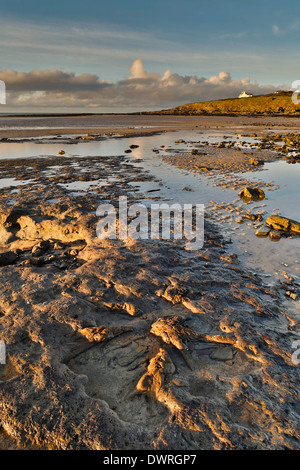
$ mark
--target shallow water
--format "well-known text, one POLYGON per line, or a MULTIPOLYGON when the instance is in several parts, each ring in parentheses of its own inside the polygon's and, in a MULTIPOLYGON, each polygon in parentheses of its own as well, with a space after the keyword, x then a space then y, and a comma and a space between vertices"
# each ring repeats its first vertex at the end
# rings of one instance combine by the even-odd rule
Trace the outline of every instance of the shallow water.
MULTIPOLYGON (((189 131, 179 131, 144 137, 130 137, 126 138, 112 137, 100 141, 80 142, 76 144, 47 143, 22 142, 24 143, 0 143, 0 159, 58 156, 58 150, 64 149, 65 153, 64 157, 91 156, 122 156, 132 143, 139 146, 126 155, 126 160, 130 163, 145 169, 156 178, 158 182, 139 182, 132 185, 142 193, 142 199, 150 205, 153 197, 163 201, 171 201, 179 203, 202 204, 206 207, 211 206, 210 200, 225 204, 237 201, 237 192, 232 190, 214 186, 212 181, 198 174, 185 170, 180 169, 163 161, 161 156, 176 151, 189 149, 195 142, 206 141, 213 143, 224 140, 224 134, 232 141, 255 142, 256 139, 243 137, 239 139, 232 134, 212 129, 203 132, 199 130, 189 131), (182 138, 183 143, 174 143, 182 138), (187 187, 190 191, 182 190, 187 187)), ((299 272, 299 260, 300 238, 282 239, 278 242, 272 242, 268 239, 257 238, 251 222, 241 225, 220 220, 219 223, 227 238, 231 239, 232 243, 230 250, 238 254, 242 262, 255 271, 266 276, 270 283, 282 276, 281 270, 298 278, 299 272)), ((249 209, 262 209, 266 212, 264 218, 274 213, 279 213, 284 216, 300 220, 300 208, 298 204, 298 197, 300 174, 300 164, 291 165, 283 161, 265 164, 262 171, 243 173, 243 177, 253 181, 272 182, 280 188, 267 192, 267 200, 250 204, 249 209)), ((75 182, 68 186, 70 191, 79 190, 79 194, 86 190, 91 190, 89 183, 75 182)), ((98 184, 105 184, 102 180, 98 184)))
POLYGON ((143 129, 172 126, 172 124, 181 123, 189 121, 192 122, 196 121, 195 117, 184 116, 152 115, 77 115, 37 116, 1 116, 0 123, 0 130, 19 130, 42 129, 46 130, 49 129, 73 129, 102 128, 107 129, 120 128, 143 129))
MULTIPOLYGON (((234 239, 233 244, 245 252, 245 260, 247 265, 258 271, 271 273, 276 276, 280 277, 283 270, 291 275, 296 277, 300 276, 300 237, 288 238, 282 237, 279 242, 272 242, 267 238, 258 238, 253 235, 253 230, 249 222, 249 227, 245 226, 241 227, 242 233, 246 234, 239 238, 239 243, 234 239)), ((300 220, 299 190, 300 172, 300 164, 289 164, 285 161, 277 161, 263 165, 264 169, 258 173, 244 173, 243 176, 254 181, 268 182, 272 181, 280 187, 274 191, 266 192, 266 199, 261 204, 253 203, 253 205, 263 206, 265 213, 265 217, 278 214, 291 219, 300 220)))
MULTIPOLYGON (((254 271, 266 276, 266 280, 271 284, 282 277, 282 270, 297 279, 300 274, 300 238, 283 238, 278 242, 273 242, 268 238, 258 238, 252 222, 246 222, 242 225, 233 223, 229 224, 220 220, 219 224, 226 235, 232 242, 230 250, 238 254, 243 263, 254 271)), ((157 154, 151 155, 143 153, 141 140, 136 139, 134 143, 140 143, 140 149, 135 150, 131 159, 145 157, 139 165, 147 168, 150 172, 163 181, 164 185, 156 196, 160 194, 162 198, 171 199, 182 204, 184 203, 203 204, 211 207, 210 200, 225 204, 237 201, 237 192, 215 186, 203 176, 171 166, 163 162, 157 154), (194 191, 191 192, 181 190, 186 186, 194 191)), ((299 189, 300 173, 300 164, 292 165, 283 160, 264 164, 263 170, 255 172, 244 173, 240 176, 251 181, 259 181, 267 183, 273 182, 278 189, 266 192, 266 200, 247 204, 247 208, 256 212, 265 211, 264 220, 268 215, 279 214, 300 221, 299 189)), ((215 134, 212 138, 208 136, 209 141, 220 138, 221 134, 215 134)), ((183 135, 183 139, 195 138, 197 134, 189 135, 183 135)), ((173 141, 178 138, 179 132, 177 136, 172 135, 173 141)), ((241 200, 236 205, 244 206, 241 200)), ((146 185, 141 185, 141 189, 146 189, 146 185)), ((162 140, 156 137, 156 142, 162 140)), ((182 148, 186 148, 183 143, 182 148)))

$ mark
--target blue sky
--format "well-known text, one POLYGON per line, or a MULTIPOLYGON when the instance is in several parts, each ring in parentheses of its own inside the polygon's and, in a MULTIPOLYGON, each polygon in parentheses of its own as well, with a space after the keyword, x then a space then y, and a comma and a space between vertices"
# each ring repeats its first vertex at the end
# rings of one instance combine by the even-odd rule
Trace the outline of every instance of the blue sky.
POLYGON ((245 85, 254 92, 265 91, 268 86, 289 87, 294 80, 300 79, 300 55, 298 46, 300 31, 300 3, 293 0, 282 1, 194 0, 139 0, 113 0, 106 2, 94 0, 53 0, 49 2, 16 0, 0 1, 1 10, 0 25, 0 78, 7 84, 8 106, 49 106, 55 97, 55 107, 62 107, 91 106, 98 110, 116 110, 119 96, 120 110, 129 106, 125 99, 128 92, 135 108, 145 107, 159 109, 165 105, 175 105, 177 95, 181 105, 184 100, 197 101, 214 98, 226 97, 245 85), (132 77, 131 67, 137 59, 144 72, 132 77), (144 101, 133 94, 134 83, 136 91, 144 87, 144 101), (68 85, 71 79, 76 81, 77 88, 68 93, 68 85), (57 80, 54 70, 60 77, 61 88, 53 86, 53 80, 57 80), (150 85, 151 93, 146 101, 146 80, 150 85), (159 84, 160 92, 154 97, 155 84, 159 84), (110 92, 110 100, 104 94, 103 89, 110 92), (192 93, 188 89, 191 83, 194 87, 192 93), (40 70, 40 82, 36 82, 40 70))

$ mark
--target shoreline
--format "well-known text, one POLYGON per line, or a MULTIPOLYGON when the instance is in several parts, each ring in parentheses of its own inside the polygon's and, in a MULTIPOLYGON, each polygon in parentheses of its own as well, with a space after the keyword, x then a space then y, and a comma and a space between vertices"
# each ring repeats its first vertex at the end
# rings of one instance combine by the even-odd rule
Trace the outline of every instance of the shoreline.
POLYGON ((105 125, 106 115, 95 116, 85 115, 81 116, 67 115, 68 116, 53 117, 49 116, 43 117, 35 117, 31 116, 18 118, 18 116, 8 118, 3 116, 0 122, 3 126, 7 125, 7 128, 0 128, 0 138, 20 138, 37 137, 47 135, 51 136, 63 134, 121 134, 125 136, 144 135, 150 135, 154 132, 169 132, 181 130, 186 130, 206 128, 235 129, 239 127, 244 131, 252 131, 256 128, 263 131, 272 131, 276 132, 277 129, 283 129, 288 132, 291 128, 300 130, 300 122, 299 118, 287 118, 280 116, 273 117, 263 116, 250 117, 246 116, 183 116, 161 115, 157 116, 153 115, 109 115, 110 125, 105 125), (19 127, 26 127, 26 129, 13 129, 11 123, 14 120, 19 123, 19 127), (120 125, 118 121, 124 118, 128 125, 124 124, 120 125), (56 121, 65 121, 59 126, 56 121), (101 125, 97 124, 97 120, 101 120, 101 125))
MULTIPOLYGON (((265 286, 261 278, 245 268, 213 222, 205 220, 205 243, 203 249, 188 253, 180 241, 110 240, 101 241, 95 236, 96 210, 100 201, 117 201, 122 194, 128 196, 130 202, 139 202, 143 195, 131 186, 131 182, 150 182, 155 179, 146 171, 133 165, 126 156, 56 157, 23 159, 0 161, 1 175, 24 182, 14 194, 15 203, 10 206, 11 194, 0 188, 0 233, 4 253, 0 254, 0 280, 2 287, 0 295, 0 338, 7 344, 8 363, 0 366, 0 400, 2 435, 0 445, 22 449, 95 450, 260 450, 299 449, 297 398, 299 372, 292 359, 292 341, 297 339, 299 325, 282 306, 283 292, 276 287, 265 286), (90 191, 75 196, 64 186, 75 181, 95 182, 90 191), (99 174, 106 184, 99 186, 99 174)), ((150 135, 153 129, 143 130, 134 135, 150 135)), ((137 129, 126 129, 128 137, 137 133, 137 129)), ((209 126, 221 125, 219 120, 214 120, 209 126)), ((36 130, 36 136, 45 135, 43 130, 36 130)), ((270 128, 264 123, 262 133, 270 128)), ((110 128, 111 136, 119 130, 110 128)), ((205 119, 199 127, 209 125, 205 119)), ((221 129, 229 128, 228 120, 221 129)), ((158 132, 171 131, 162 127, 158 132)), ((195 126, 194 120, 185 126, 195 126)))

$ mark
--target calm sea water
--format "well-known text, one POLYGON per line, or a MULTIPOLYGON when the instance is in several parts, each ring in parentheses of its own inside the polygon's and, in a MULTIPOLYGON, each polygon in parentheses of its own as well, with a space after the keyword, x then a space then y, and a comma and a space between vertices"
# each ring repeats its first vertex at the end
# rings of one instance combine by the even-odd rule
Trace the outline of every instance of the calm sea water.
POLYGON ((198 121, 195 117, 189 116, 167 116, 127 115, 86 115, 78 116, 74 115, 64 116, 42 116, 30 115, 25 117, 19 116, 10 116, 0 115, 0 130, 8 130, 55 129, 62 128, 67 130, 74 128, 78 129, 93 128, 97 129, 106 128, 111 128, 154 129, 162 126, 171 127, 175 124, 182 123, 184 124, 198 121))

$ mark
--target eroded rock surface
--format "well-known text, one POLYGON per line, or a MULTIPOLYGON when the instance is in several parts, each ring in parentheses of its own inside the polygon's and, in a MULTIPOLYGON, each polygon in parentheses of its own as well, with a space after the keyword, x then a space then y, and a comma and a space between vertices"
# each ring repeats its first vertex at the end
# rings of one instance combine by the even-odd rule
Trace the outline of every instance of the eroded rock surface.
POLYGON ((202 250, 187 253, 180 241, 101 240, 96 237, 96 208, 102 200, 118 201, 118 196, 126 194, 134 202, 140 197, 133 192, 129 182, 149 180, 148 174, 127 164, 120 158, 61 158, 33 160, 14 165, 1 162, 1 171, 6 175, 35 181, 22 186, 17 194, 1 189, 0 213, 2 249, 0 275, 0 339, 6 343, 7 363, 0 366, 0 443, 5 447, 48 449, 297 449, 299 445, 299 413, 298 400, 299 370, 292 360, 292 342, 298 338, 299 324, 280 306, 281 290, 264 286, 260 278, 240 269, 235 256, 229 256, 226 244, 213 225, 206 221, 204 246, 202 250), (107 182, 119 176, 118 183, 96 186, 79 197, 60 184, 82 178, 86 181, 101 178, 107 182), (54 164, 60 168, 52 173, 48 172, 54 164), (6 444, 9 435, 14 443, 6 444))

